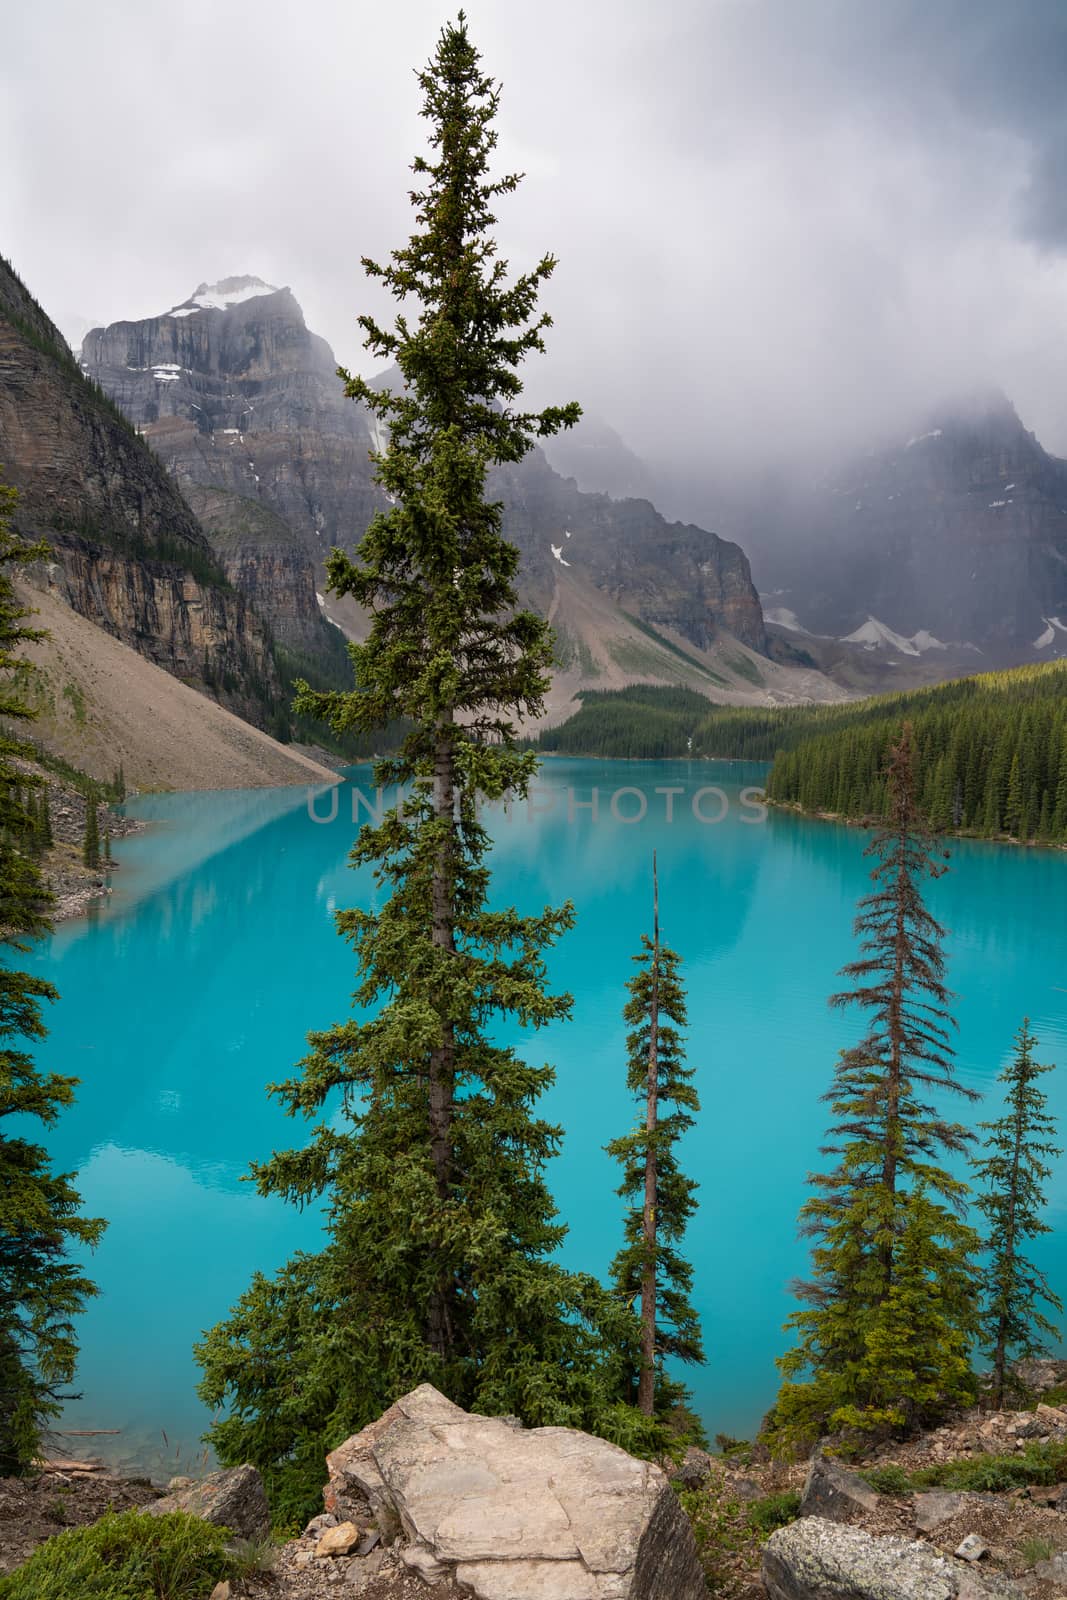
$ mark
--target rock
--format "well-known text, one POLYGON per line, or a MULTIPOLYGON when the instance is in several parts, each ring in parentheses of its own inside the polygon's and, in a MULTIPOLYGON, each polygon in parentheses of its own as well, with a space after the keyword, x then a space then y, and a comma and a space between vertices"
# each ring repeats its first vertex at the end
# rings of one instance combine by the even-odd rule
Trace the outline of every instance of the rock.
POLYGON ((305 1535, 321 1532, 324 1529, 336 1526, 338 1522, 338 1517, 325 1511, 310 1519, 304 1530, 305 1535))
POLYGON ((270 1532, 270 1514, 260 1474, 253 1466, 247 1464, 214 1473, 184 1489, 168 1495, 144 1508, 151 1514, 158 1515, 177 1510, 185 1511, 215 1525, 224 1526, 242 1538, 263 1538, 270 1532))
POLYGON ((872 1535, 861 1529, 840 1525, 822 1518, 806 1517, 774 1532, 763 1549, 762 1576, 770 1600, 1016 1600, 1021 1591, 1004 1579, 983 1576, 940 1555, 923 1543, 872 1535))
POLYGON ((1062 1584, 1067 1583, 1067 1553, 1060 1552, 1047 1561, 1038 1562, 1035 1566, 1034 1571, 1036 1577, 1055 1583, 1062 1584))
MULTIPOLYGON (((365 408, 346 399, 333 352, 307 327, 301 308, 289 290, 246 281, 235 304, 203 314, 190 299, 187 315, 126 321, 87 333, 79 358, 161 458, 216 545, 232 585, 288 648, 328 659, 329 628, 315 599, 323 553, 386 506, 368 455, 379 433, 365 408)), ((582 553, 582 579, 615 598, 620 570, 626 570, 629 604, 645 622, 674 629, 702 649, 710 646, 724 629, 758 652, 768 649, 762 613, 747 558, 737 546, 708 531, 662 518, 645 498, 612 499, 582 492, 574 481, 553 471, 540 448, 525 460, 499 466, 490 473, 488 494, 504 503, 504 534, 520 550, 520 603, 548 611, 560 571, 549 542, 569 529, 582 553)), ((53 448, 53 430, 40 418, 38 448, 53 448)), ((0 409, 0 436, 9 462, 9 441, 0 409)))
POLYGON ((1014 1376, 1031 1392, 1037 1394, 1043 1393, 1067 1381, 1067 1360, 1059 1359, 1030 1359, 1015 1363, 1011 1369, 1014 1376))
POLYGON ((371 1529, 366 1534, 356 1551, 358 1557, 364 1558, 371 1554, 379 1546, 381 1538, 380 1532, 376 1529, 371 1529))
POLYGON ((672 1477, 688 1488, 701 1486, 709 1479, 713 1466, 713 1459, 708 1452, 692 1446, 686 1450, 682 1463, 671 1473, 672 1477))
POLYGON ((1040 1505, 1058 1509, 1062 1498, 1067 1492, 1067 1486, 1061 1483, 1051 1486, 1030 1485, 1022 1492, 1034 1503, 1040 1505))
POLYGON ((319 1557, 331 1557, 348 1555, 358 1546, 363 1536, 361 1529, 352 1522, 346 1521, 325 1530, 321 1535, 315 1547, 315 1554, 319 1557))
POLYGON ((726 1486, 729 1493, 735 1498, 743 1502, 748 1502, 762 1497, 766 1491, 757 1481, 747 1478, 726 1476, 726 1486))
POLYGON ((949 1521, 959 1514, 963 1504, 963 1494, 939 1490, 917 1494, 914 1498, 914 1518, 917 1529, 924 1532, 932 1532, 944 1523, 949 1521))
POLYGON ((966 1535, 954 1552, 956 1557, 970 1562, 981 1560, 988 1552, 989 1548, 978 1535, 972 1532, 966 1535))
POLYGON ((818 1455, 813 1460, 806 1479, 798 1515, 802 1517, 817 1516, 840 1522, 847 1522, 865 1512, 871 1512, 877 1507, 880 1497, 876 1491, 856 1474, 845 1469, 831 1459, 818 1455))
POLYGON ((340 1504, 355 1494, 369 1501, 382 1536, 403 1532, 402 1561, 429 1581, 450 1578, 483 1600, 705 1600, 706 1589, 692 1530, 662 1470, 600 1439, 561 1426, 522 1430, 501 1419, 468 1414, 426 1383, 398 1401, 383 1416, 328 1456, 329 1498, 340 1504))
POLYGON ((368 1586, 381 1570, 385 1553, 379 1548, 363 1558, 354 1560, 349 1564, 345 1576, 347 1584, 357 1592, 368 1586))
POLYGON ((231 1600, 232 1592, 231 1583, 227 1580, 223 1580, 216 1584, 211 1593, 209 1600, 231 1600))

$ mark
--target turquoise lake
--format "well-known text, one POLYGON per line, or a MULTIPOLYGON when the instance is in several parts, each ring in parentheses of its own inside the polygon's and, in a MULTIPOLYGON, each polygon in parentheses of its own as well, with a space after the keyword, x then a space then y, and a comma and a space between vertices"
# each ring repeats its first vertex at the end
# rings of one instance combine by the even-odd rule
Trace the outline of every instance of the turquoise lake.
MULTIPOLYGON (((338 792, 335 820, 313 820, 302 789, 142 797, 128 806, 150 829, 118 844, 113 896, 36 950, 32 963, 60 988, 41 1064, 80 1077, 77 1103, 49 1136, 55 1162, 77 1172, 87 1211, 110 1221, 89 1269, 102 1291, 79 1322, 82 1400, 68 1404, 65 1429, 121 1429, 119 1436, 69 1442, 156 1472, 178 1471, 194 1452, 207 1417, 196 1399, 192 1342, 230 1307, 256 1269, 271 1270, 298 1247, 315 1247, 317 1217, 259 1197, 242 1178, 250 1161, 301 1141, 304 1132, 265 1093, 303 1054, 305 1033, 344 1016, 353 982, 353 954, 332 927, 334 909, 369 899, 373 885, 348 867, 353 797, 373 795, 369 771, 354 768, 338 792)), ((624 1085, 623 988, 650 913, 651 850, 658 850, 663 937, 683 955, 690 1010, 689 1050, 704 1108, 683 1155, 686 1169, 699 1180, 701 1207, 688 1236, 709 1362, 686 1375, 710 1431, 748 1436, 773 1398, 792 1280, 806 1265, 794 1224, 825 1125, 824 1093, 838 1050, 856 1039, 861 1019, 827 1009, 840 966, 852 958, 854 905, 869 885, 862 832, 759 810, 744 793, 766 770, 730 764, 549 761, 530 807, 494 817, 494 900, 530 911, 571 898, 578 924, 550 957, 554 984, 574 994, 573 1019, 540 1033, 532 1048, 558 1072, 545 1109, 567 1132, 549 1181, 570 1231, 564 1254, 571 1264, 603 1274, 621 1236, 616 1170, 601 1148, 633 1120, 624 1085)), ((1043 1059, 1063 1064, 1044 1082, 1067 1137, 1067 853, 957 843, 949 875, 928 887, 931 907, 949 929, 950 984, 957 994, 959 1074, 966 1084, 985 1089, 1005 1062, 1022 1015, 1030 1014, 1043 1059)), ((1054 1287, 1067 1291, 1067 1159, 1056 1165, 1048 1218, 1054 1230, 1034 1248, 1054 1287)), ((332 815, 331 790, 314 797, 320 819, 332 815)), ((996 1094, 974 1116, 996 1115, 996 1094)))

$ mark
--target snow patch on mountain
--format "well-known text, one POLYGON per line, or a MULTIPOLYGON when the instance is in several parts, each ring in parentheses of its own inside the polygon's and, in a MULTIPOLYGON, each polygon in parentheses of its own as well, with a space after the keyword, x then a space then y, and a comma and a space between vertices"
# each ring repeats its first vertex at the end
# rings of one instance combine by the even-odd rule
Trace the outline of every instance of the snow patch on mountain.
POLYGON ((1044 631, 1033 642, 1033 649, 1046 649, 1054 643, 1057 631, 1067 634, 1067 625, 1058 616, 1042 618, 1046 625, 1044 631))
POLYGON ((782 627, 790 631, 809 637, 814 637, 810 630, 803 626, 794 612, 786 607, 763 607, 764 619, 768 623, 782 627))
POLYGON ((165 314, 171 317, 188 316, 206 310, 226 310, 254 298, 279 292, 277 288, 254 276, 229 277, 214 284, 202 283, 191 297, 165 314))
POLYGON ((905 449, 909 449, 927 440, 939 438, 943 436, 943 431, 940 427, 910 438, 906 442, 905 449))
POLYGON ((550 544, 551 552, 553 556, 562 566, 568 567, 572 564, 564 559, 562 552, 563 547, 560 545, 550 544))

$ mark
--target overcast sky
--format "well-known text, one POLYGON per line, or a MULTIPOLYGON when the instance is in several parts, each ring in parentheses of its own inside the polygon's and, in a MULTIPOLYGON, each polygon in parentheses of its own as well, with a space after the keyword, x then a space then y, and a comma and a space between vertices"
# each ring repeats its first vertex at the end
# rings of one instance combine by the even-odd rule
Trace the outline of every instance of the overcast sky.
MULTIPOLYGON (((550 248, 561 258, 548 303, 556 318, 548 355, 530 368, 533 399, 576 399, 617 426, 640 454, 726 462, 912 424, 944 393, 984 382, 1001 385, 1045 445, 1067 456, 1067 0, 658 0, 467 0, 471 31, 489 71, 502 81, 501 160, 529 175, 500 213, 502 252, 519 268, 550 248)), ((450 9, 427 0, 371 5, 364 0, 184 0, 36 0, 7 8, 0 66, 0 247, 61 327, 158 314, 185 298, 200 281, 248 271, 293 289, 311 325, 358 367, 357 313, 380 305, 361 275, 360 255, 383 256, 408 233, 408 163, 422 142, 413 67, 424 62, 450 9)))

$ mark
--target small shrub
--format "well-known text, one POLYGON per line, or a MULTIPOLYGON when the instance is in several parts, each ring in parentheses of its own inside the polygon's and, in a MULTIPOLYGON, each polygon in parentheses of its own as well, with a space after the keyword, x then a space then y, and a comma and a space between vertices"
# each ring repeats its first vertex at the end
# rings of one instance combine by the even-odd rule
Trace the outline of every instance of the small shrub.
POLYGON ((906 1470, 897 1463, 888 1463, 883 1466, 864 1471, 861 1475, 878 1493, 889 1495, 907 1495, 912 1489, 911 1478, 906 1470))
POLYGON ((1020 1542, 1019 1551, 1028 1566, 1033 1566, 1041 1561, 1050 1560, 1055 1552, 1055 1545, 1051 1538, 1036 1536, 1030 1536, 1025 1538, 1020 1542))
POLYGON ((802 1497, 798 1491, 782 1491, 759 1498, 748 1505, 747 1516, 750 1526, 764 1536, 768 1536, 778 1528, 786 1525, 797 1518, 802 1497))
POLYGON ((739 1559, 754 1566, 758 1558, 758 1540, 746 1517, 746 1508, 735 1498, 725 1493, 719 1484, 713 1482, 701 1489, 681 1491, 679 1500, 691 1523, 708 1590, 712 1595, 724 1593, 732 1582, 732 1570, 739 1559))
POLYGON ((0 1600, 206 1600, 219 1580, 239 1577, 250 1569, 249 1561, 228 1551, 229 1532, 180 1511, 156 1517, 136 1510, 108 1514, 96 1523, 64 1532, 45 1542, 24 1565, 0 1579, 0 1600))
POLYGON ((1042 1404, 1054 1407, 1060 1407, 1067 1406, 1067 1383, 1061 1383, 1041 1393, 1032 1396, 1029 1400, 1029 1409, 1036 1409, 1037 1405, 1042 1404))
POLYGON ((956 1459, 912 1473, 911 1484, 914 1489, 941 1487, 954 1491, 1003 1492, 1030 1485, 1051 1486, 1067 1479, 1067 1442, 1032 1442, 1022 1451, 1008 1454, 956 1459))

